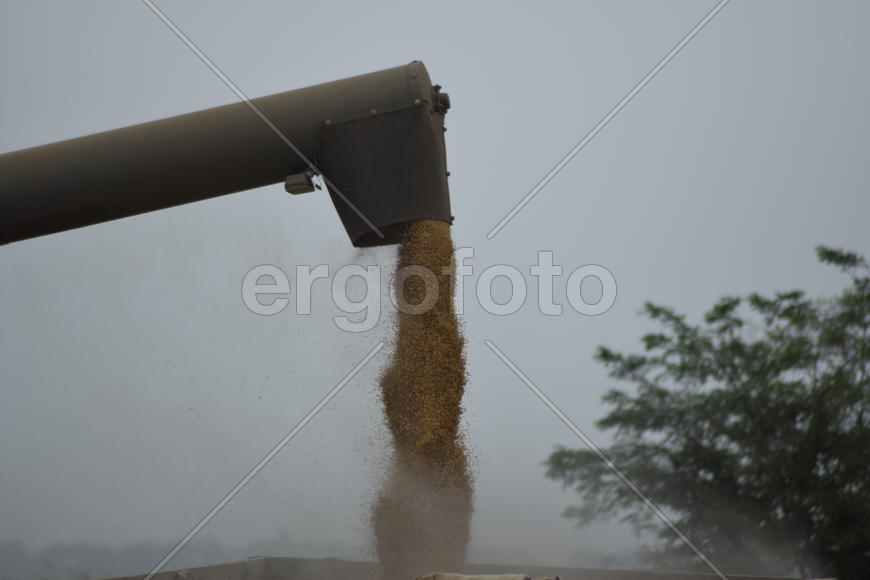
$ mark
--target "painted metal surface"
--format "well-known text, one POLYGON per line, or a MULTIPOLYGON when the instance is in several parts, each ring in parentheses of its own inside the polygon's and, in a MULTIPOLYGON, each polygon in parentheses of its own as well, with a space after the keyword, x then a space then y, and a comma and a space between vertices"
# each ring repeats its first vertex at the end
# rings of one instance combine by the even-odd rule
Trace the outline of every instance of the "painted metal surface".
MULTIPOLYGON (((0 243, 7 243, 268 185, 313 169, 244 102, 224 106, 0 155, 0 243)), ((380 237, 332 190, 333 199, 352 242, 359 245, 377 245, 396 242, 392 233, 396 220, 432 217, 450 221, 443 139, 443 118, 450 99, 433 86, 423 63, 414 60, 411 64, 259 98, 251 101, 304 156, 341 190, 371 223, 389 235, 380 237), (439 195, 439 203, 424 200, 418 213, 408 198, 439 195)))

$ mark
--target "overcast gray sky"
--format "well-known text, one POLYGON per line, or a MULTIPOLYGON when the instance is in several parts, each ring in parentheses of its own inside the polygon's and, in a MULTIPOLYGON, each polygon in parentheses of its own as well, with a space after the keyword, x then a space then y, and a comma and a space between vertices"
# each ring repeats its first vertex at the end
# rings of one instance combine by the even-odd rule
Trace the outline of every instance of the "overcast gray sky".
MULTIPOLYGON (((574 498, 543 477, 542 462, 557 444, 577 447, 580 443, 482 343, 492 339, 595 440, 609 441, 592 423, 604 414, 600 396, 614 384, 590 357, 599 343, 631 351, 651 326, 636 314, 645 299, 673 305, 696 319, 719 295, 798 288, 820 295, 839 289, 846 281, 816 262, 813 249, 819 242, 870 254, 867 141, 870 131, 869 4, 858 1, 733 0, 492 241, 485 234, 715 4, 696 0, 506 3, 309 2, 220 2, 163 0, 159 6, 250 96, 265 95, 420 60, 452 98, 446 133, 456 245, 473 247, 475 275, 491 264, 511 264, 528 274, 527 304, 514 316, 494 317, 475 304, 469 282, 465 317, 469 362, 466 428, 476 458, 477 488, 473 553, 488 560, 599 565, 587 552, 631 553, 638 542, 618 523, 575 530, 559 514, 574 498), (560 318, 537 313, 534 281, 527 272, 540 250, 552 250, 566 273, 583 264, 604 264, 619 282, 617 303, 603 316, 584 317, 567 308, 560 318)), ((393 249, 353 249, 324 193, 292 197, 274 186, 2 247, 0 450, 0 542, 15 538, 35 547, 57 542, 128 543, 179 539, 330 389, 377 343, 391 336, 390 316, 364 335, 341 332, 325 284, 315 296, 312 316, 257 316, 244 308, 239 290, 246 271, 265 262, 292 272, 297 264, 391 264, 393 249)), ((5 152, 232 102, 236 97, 142 2, 4 2, 0 8, 0 151, 5 152)), ((368 557, 365 517, 385 456, 375 382, 385 360, 382 352, 201 533, 236 546, 282 534, 320 546, 317 556, 368 557)), ((564 304, 564 278, 555 287, 564 304)))

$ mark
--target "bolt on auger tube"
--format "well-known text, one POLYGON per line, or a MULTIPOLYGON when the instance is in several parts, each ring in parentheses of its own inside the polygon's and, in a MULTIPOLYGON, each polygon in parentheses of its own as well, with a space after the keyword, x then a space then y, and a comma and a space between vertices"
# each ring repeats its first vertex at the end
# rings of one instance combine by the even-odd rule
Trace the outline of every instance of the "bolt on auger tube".
MULTIPOLYGON (((281 182, 294 194, 308 190, 315 171, 242 101, 233 104, 0 155, 0 243, 13 242, 281 182)), ((420 219, 438 219, 451 222, 444 139, 444 115, 449 107, 449 96, 433 85, 422 61, 402 66, 251 100, 322 174, 343 224, 354 246, 394 244, 404 222, 420 219)))

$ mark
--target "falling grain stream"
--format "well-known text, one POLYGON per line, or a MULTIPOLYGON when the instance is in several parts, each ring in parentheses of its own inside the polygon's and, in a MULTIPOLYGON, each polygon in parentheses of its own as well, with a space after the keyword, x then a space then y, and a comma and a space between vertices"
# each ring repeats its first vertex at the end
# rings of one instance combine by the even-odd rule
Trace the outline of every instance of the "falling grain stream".
POLYGON ((393 449, 389 474, 371 511, 376 554, 381 564, 382 580, 411 580, 416 576, 437 571, 458 571, 464 563, 469 539, 472 507, 472 486, 466 450, 459 430, 465 381, 464 342, 453 307, 453 281, 454 253, 449 224, 438 220, 421 220, 408 224, 398 251, 397 273, 407 266, 419 266, 431 272, 437 280, 437 290, 418 275, 410 275, 402 284, 399 276, 395 293, 403 293, 406 305, 424 305, 427 297, 437 296, 432 307, 422 313, 398 312, 393 356, 380 381, 381 395, 393 449))

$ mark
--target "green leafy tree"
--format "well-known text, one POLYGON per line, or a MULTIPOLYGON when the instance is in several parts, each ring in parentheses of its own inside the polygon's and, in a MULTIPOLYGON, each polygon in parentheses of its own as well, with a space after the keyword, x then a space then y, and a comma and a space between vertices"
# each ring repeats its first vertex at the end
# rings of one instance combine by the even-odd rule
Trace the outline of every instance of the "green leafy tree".
MULTIPOLYGON (((613 378, 634 384, 633 393, 613 389, 603 397, 610 410, 597 424, 614 432, 614 443, 604 452, 638 485, 710 559, 732 573, 832 576, 847 580, 870 577, 870 348, 870 269, 865 258, 853 253, 822 247, 816 248, 820 261, 838 267, 852 278, 843 293, 827 299, 810 299, 800 291, 720 299, 705 316, 704 325, 693 325, 671 308, 646 303, 644 311, 662 330, 643 337, 644 354, 622 354, 600 346, 596 356, 613 378)), ((649 531, 656 540, 645 555, 664 566, 698 568, 704 566, 592 451, 559 448, 546 460, 547 476, 578 492, 580 503, 563 512, 581 525, 600 519, 617 517, 632 524, 639 533, 649 531)))

